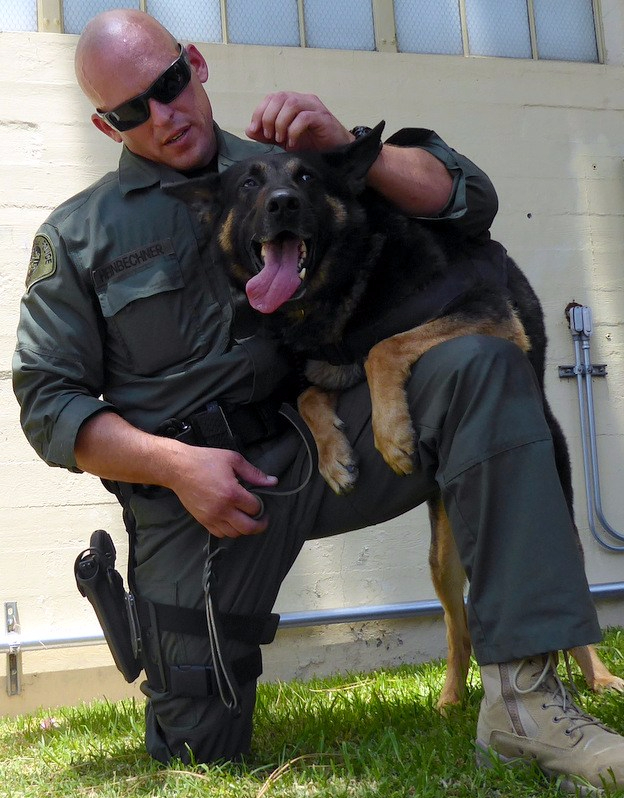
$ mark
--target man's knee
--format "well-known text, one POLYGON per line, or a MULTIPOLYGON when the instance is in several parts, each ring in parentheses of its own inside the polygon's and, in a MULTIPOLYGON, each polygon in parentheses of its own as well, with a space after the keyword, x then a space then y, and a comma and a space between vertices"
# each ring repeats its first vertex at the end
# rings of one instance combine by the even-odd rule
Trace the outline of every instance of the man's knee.
POLYGON ((524 400, 533 400, 537 409, 541 408, 543 401, 534 371, 525 353, 515 344, 499 337, 483 335, 469 335, 456 338, 433 347, 415 364, 408 389, 411 395, 415 390, 415 398, 422 403, 423 397, 417 398, 420 391, 430 392, 434 402, 439 397, 448 402, 472 401, 471 397, 481 399, 494 396, 506 403, 514 397, 522 396, 524 400))
POLYGON ((523 371, 530 366, 525 353, 515 344, 509 340, 494 336, 486 335, 467 335, 455 338, 435 346, 421 358, 422 362, 437 368, 444 368, 461 372, 471 369, 490 371, 491 367, 517 368, 523 371))
POLYGON ((161 648, 159 668, 146 661, 147 680, 140 687, 147 698, 146 713, 146 748, 152 757, 164 763, 176 757, 186 762, 212 762, 220 759, 233 760, 248 752, 251 738, 251 721, 255 700, 256 682, 262 671, 262 659, 260 647, 257 643, 242 643, 219 633, 218 663, 214 665, 208 640, 200 637, 167 633, 164 637, 169 642, 161 648))
POLYGON ((543 410, 543 397, 533 370, 524 352, 511 342, 491 336, 478 335, 460 337, 434 347, 421 358, 415 366, 408 384, 408 398, 414 424, 422 448, 437 451, 438 459, 452 473, 469 462, 481 461, 493 452, 530 442, 549 438, 550 434, 543 410))
POLYGON ((249 752, 252 733, 252 719, 255 702, 256 682, 252 680, 239 687, 238 694, 238 705, 233 708, 226 707, 218 694, 202 698, 178 695, 168 692, 161 693, 153 690, 144 682, 141 689, 147 695, 145 740, 147 752, 156 760, 166 764, 177 758, 186 763, 209 763, 221 760, 236 761, 249 752))
POLYGON ((220 759, 235 759, 248 752, 251 736, 251 720, 255 699, 256 682, 262 671, 261 645, 272 642, 280 616, 272 614, 236 614, 219 612, 215 605, 211 614, 212 630, 216 638, 212 645, 205 611, 148 602, 143 598, 139 603, 142 621, 142 634, 145 641, 144 662, 147 679, 140 687, 147 697, 146 720, 146 747, 152 757, 165 763, 176 757, 186 761, 210 762, 220 759))

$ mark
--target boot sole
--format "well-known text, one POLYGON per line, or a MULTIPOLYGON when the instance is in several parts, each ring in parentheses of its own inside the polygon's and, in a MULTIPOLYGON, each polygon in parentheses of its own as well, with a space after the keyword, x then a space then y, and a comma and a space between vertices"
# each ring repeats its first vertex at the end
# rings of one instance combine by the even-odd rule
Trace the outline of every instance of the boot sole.
POLYGON ((536 758, 526 759, 519 757, 507 757, 486 746, 481 740, 477 739, 475 743, 476 749, 475 754, 477 766, 486 769, 492 769, 498 764, 513 768, 523 768, 535 763, 546 776, 554 780, 559 780, 559 789, 563 792, 580 796, 599 796, 605 794, 603 789, 590 785, 585 781, 577 781, 571 776, 555 772, 541 766, 536 758))

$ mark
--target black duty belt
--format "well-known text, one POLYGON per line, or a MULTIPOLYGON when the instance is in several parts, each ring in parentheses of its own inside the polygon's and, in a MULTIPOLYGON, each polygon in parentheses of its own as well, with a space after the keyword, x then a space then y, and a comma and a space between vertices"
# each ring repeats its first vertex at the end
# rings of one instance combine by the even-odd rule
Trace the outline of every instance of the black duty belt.
POLYGON ((279 405, 274 402, 260 402, 247 405, 231 406, 212 401, 185 419, 171 418, 159 426, 155 433, 163 436, 174 438, 188 444, 214 448, 239 449, 267 440, 279 432, 279 405))

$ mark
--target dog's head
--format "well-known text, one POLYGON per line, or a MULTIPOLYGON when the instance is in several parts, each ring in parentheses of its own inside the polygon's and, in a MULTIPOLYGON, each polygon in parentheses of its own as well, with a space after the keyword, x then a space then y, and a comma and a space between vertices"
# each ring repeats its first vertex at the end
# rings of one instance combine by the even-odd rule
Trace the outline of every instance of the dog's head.
MULTIPOLYGON (((245 289, 250 304, 261 313, 271 314, 284 305, 323 292, 328 269, 353 260, 353 247, 361 247, 362 226, 364 211, 358 199, 365 187, 367 173, 378 156, 384 121, 368 134, 345 146, 328 152, 274 153, 251 158, 234 165, 224 172, 166 186, 165 190, 183 199, 198 211, 203 221, 210 227, 215 247, 215 257, 225 266, 236 283, 245 289)), ((332 288, 336 291, 336 275, 332 274, 332 288)))

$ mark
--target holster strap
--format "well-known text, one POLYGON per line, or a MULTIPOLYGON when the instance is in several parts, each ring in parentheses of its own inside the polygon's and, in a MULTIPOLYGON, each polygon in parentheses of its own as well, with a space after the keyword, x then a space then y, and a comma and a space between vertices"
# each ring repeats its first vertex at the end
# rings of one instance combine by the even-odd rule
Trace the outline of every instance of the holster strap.
MULTIPOLYGON (((175 696, 206 698, 218 695, 213 666, 199 665, 169 665, 168 689, 175 696)), ((262 659, 260 650, 256 649, 249 654, 232 661, 231 666, 232 673, 239 684, 244 684, 259 677, 262 672, 262 659)))
MULTIPOLYGON (((254 645, 261 645, 271 643, 274 639, 278 626, 280 617, 277 613, 251 615, 228 613, 220 613, 220 619, 223 632, 226 638, 254 645)), ((201 636, 208 636, 208 629, 205 611, 168 605, 153 603, 160 631, 164 631, 201 636)))

